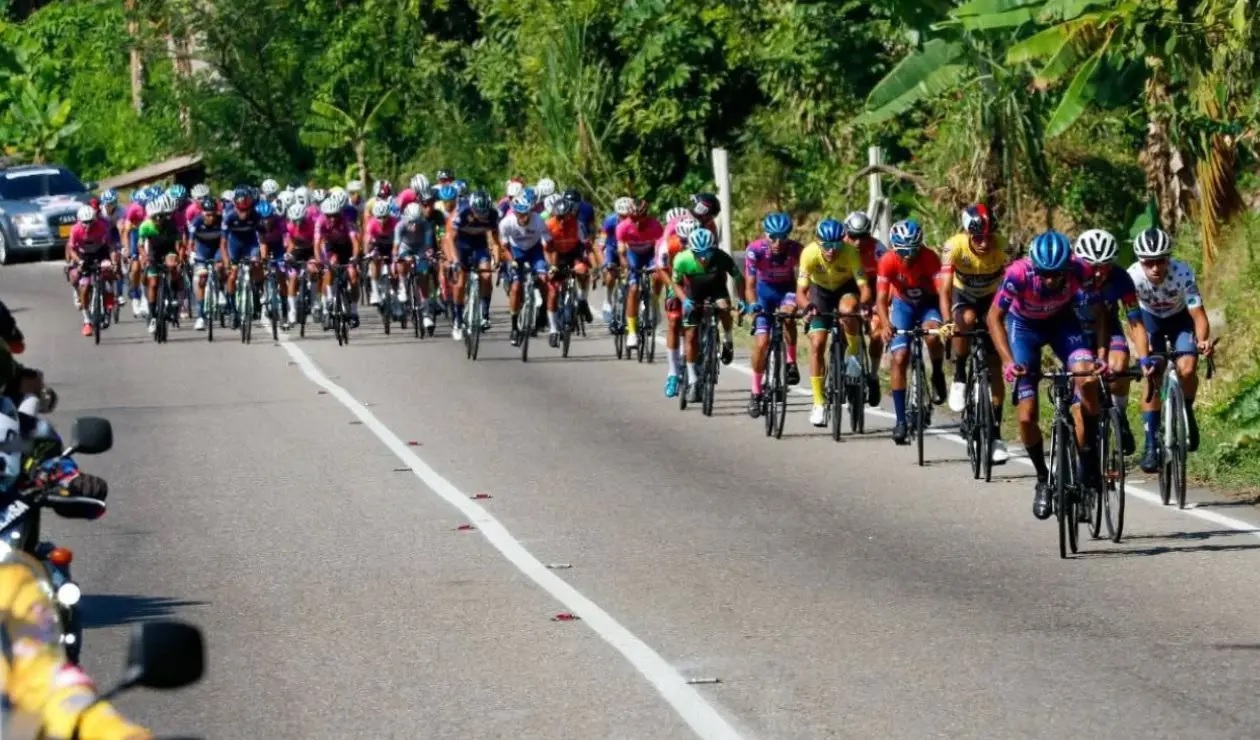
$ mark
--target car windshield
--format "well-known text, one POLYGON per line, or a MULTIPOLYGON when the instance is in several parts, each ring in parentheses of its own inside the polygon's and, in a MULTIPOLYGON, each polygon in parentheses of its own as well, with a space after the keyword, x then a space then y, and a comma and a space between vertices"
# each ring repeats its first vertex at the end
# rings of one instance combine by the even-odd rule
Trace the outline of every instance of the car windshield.
POLYGON ((42 169, 22 170, 0 174, 0 198, 7 200, 26 200, 45 196, 82 193, 86 191, 84 184, 69 172, 52 168, 42 169))

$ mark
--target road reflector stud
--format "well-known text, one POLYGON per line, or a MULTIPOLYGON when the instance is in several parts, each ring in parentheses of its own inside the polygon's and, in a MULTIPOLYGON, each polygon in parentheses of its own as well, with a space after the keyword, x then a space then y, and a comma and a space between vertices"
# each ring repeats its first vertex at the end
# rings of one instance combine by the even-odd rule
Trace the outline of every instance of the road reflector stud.
POLYGON ((491 499, 492 497, 489 493, 479 492, 471 496, 470 498, 477 500, 491 499))
POLYGON ((721 679, 716 677, 705 677, 701 678, 690 678, 686 680, 686 683, 690 685, 711 684, 718 684, 722 683, 721 679))
POLYGON ((580 617, 571 613, 563 612, 555 615, 552 619, 552 621, 559 622, 580 621, 580 617))
POLYGON ((545 566, 549 569, 555 570, 562 569, 570 569, 574 566, 568 563, 550 563, 545 566))
POLYGON ((472 531, 476 529, 474 525, 466 523, 458 526, 455 531, 472 531))

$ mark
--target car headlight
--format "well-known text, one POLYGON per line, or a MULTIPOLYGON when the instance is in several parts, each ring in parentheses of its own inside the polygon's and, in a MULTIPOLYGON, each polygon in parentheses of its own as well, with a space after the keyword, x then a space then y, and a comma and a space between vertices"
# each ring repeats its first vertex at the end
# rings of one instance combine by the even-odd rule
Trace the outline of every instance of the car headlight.
POLYGON ((57 589, 56 594, 57 601, 67 607, 71 607, 77 604, 81 597, 81 590, 77 585, 72 582, 66 582, 57 589))
POLYGON ((49 228, 46 220, 42 214, 18 214, 13 216, 11 220, 16 228, 20 238, 47 236, 50 234, 49 228))

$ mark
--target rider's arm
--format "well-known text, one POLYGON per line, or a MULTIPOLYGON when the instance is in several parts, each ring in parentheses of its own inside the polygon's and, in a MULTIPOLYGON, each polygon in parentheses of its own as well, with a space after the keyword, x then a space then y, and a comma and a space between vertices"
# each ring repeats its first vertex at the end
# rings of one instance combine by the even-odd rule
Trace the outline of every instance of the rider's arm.
POLYGON ((944 261, 942 266, 938 281, 938 293, 940 301, 940 311, 945 323, 953 323, 952 309, 954 289, 953 280, 953 265, 948 261, 944 261))
POLYGON ((745 251, 744 267, 739 276, 740 281, 736 283, 738 293, 742 295, 746 304, 750 305, 756 303, 756 257, 751 248, 745 251))
POLYGON ((1005 323, 1006 316, 1012 304, 1016 287, 1013 282, 1004 277, 1002 284, 992 303, 986 318, 987 326, 991 340, 1001 360, 1004 365, 1013 364, 1014 360, 1006 332, 1005 323))

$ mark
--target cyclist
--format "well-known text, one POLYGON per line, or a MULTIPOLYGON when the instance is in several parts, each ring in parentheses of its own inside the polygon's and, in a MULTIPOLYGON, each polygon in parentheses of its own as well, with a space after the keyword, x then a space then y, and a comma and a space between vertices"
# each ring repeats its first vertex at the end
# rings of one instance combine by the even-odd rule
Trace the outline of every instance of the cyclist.
MULTIPOLYGON (((1083 373, 1098 369, 1095 358, 1106 356, 1106 332, 1098 333, 1099 346, 1093 351, 1087 344, 1077 314, 1077 303, 1093 300, 1083 290, 1088 282, 1088 267, 1072 257, 1072 245, 1065 235, 1051 230, 1036 236, 1029 245, 1028 256, 1014 261, 1006 271, 987 318, 990 337, 1003 363, 1003 373, 1008 383, 1013 383, 1012 395, 1017 406, 1020 437, 1037 474, 1033 507, 1034 517, 1045 520, 1052 512, 1043 438, 1039 425, 1038 388, 1042 349, 1048 345, 1068 370, 1083 373)), ((1100 461, 1093 450, 1098 428, 1099 401, 1097 376, 1092 375, 1073 378, 1080 404, 1081 420, 1076 430, 1085 485, 1096 485, 1100 461)), ((1095 305, 1095 325, 1102 325, 1101 313, 1095 305)))
POLYGON ((101 215, 99 210, 87 204, 80 206, 76 214, 77 223, 72 227, 67 243, 66 250, 70 281, 76 286, 78 303, 82 308, 83 323, 82 334, 90 337, 93 333, 88 295, 91 280, 81 277, 82 267, 88 264, 93 264, 99 267, 106 292, 104 299, 104 310, 107 314, 112 312, 114 303, 112 265, 109 259, 113 251, 112 227, 109 221, 101 215))
MULTIPOLYGON (((208 272, 212 268, 217 271, 218 285, 223 287, 226 277, 225 264, 220 261, 223 245, 223 217, 221 207, 218 201, 212 197, 206 196, 201 199, 200 213, 190 221, 188 228, 195 275, 195 291, 196 299, 194 307, 195 320, 194 329, 199 332, 205 330, 204 303, 208 272)), ((220 301, 220 296, 212 296, 213 300, 220 301)))
MULTIPOLYGON (((377 202, 384 202, 389 203, 393 194, 392 184, 387 180, 378 180, 375 184, 373 190, 373 196, 366 201, 364 213, 371 213, 374 207, 377 202)), ((312 224, 318 219, 318 211, 312 218, 312 224)), ((297 195, 301 198, 300 191, 297 195)), ((400 193, 400 201, 402 196, 400 193)))
POLYGON ((369 303, 373 306, 379 305, 384 299, 390 289, 389 283, 391 271, 390 262, 395 250, 395 234, 400 220, 390 215, 390 208, 387 202, 377 201, 372 206, 363 237, 369 261, 369 303), (382 262, 388 267, 382 271, 382 262))
MULTIPOLYGON (((112 188, 104 191, 101 195, 100 215, 110 223, 110 238, 112 257, 112 268, 116 275, 121 275, 125 264, 124 260, 122 231, 125 220, 124 212, 118 201, 118 193, 112 188)), ((127 303, 126 291, 122 290, 121 279, 116 277, 111 286, 111 300, 117 301, 121 305, 127 303)))
MULTIPOLYGON (((176 208, 175 200, 164 194, 156 197, 146 205, 147 218, 138 228, 140 260, 145 266, 145 271, 147 306, 153 306, 157 301, 158 277, 162 268, 168 271, 172 291, 177 296, 183 291, 179 265, 182 254, 183 236, 174 223, 173 215, 176 208)), ((156 318, 148 318, 148 333, 156 332, 156 318)))
MULTIPOLYGON (((845 226, 836 219, 828 218, 819 223, 815 232, 816 240, 805 247, 801 257, 796 300, 798 306, 806 306, 809 314, 856 313, 859 304, 869 306, 872 301, 872 291, 862 264, 857 246, 847 242, 845 226)), ((827 421, 825 385, 827 345, 835 318, 828 316, 813 316, 808 326, 811 352, 811 386, 813 402, 809 423, 817 427, 825 426, 827 421)), ((862 329, 861 321, 855 317, 840 319, 846 338, 847 374, 854 376, 860 374, 860 362, 857 357, 860 348, 859 333, 862 329)), ((878 382, 875 377, 877 365, 872 365, 872 373, 867 377, 868 393, 878 396, 878 382)), ((839 363, 842 358, 832 357, 832 363, 839 363)))
POLYGON ((447 183, 437 187, 435 193, 437 201, 436 207, 443 215, 444 219, 454 213, 459 195, 458 188, 453 184, 447 183))
POLYGON ((234 191, 232 208, 225 213, 223 220, 223 240, 221 250, 222 259, 228 270, 228 276, 224 286, 229 305, 233 306, 233 329, 239 328, 240 321, 253 321, 253 316, 242 317, 237 310, 236 292, 239 264, 248 260, 252 282, 256 285, 261 283, 262 271, 258 261, 261 253, 260 237, 264 229, 263 220, 255 206, 255 198, 246 188, 239 187, 234 191))
POLYGON ((497 212, 489 194, 483 190, 472 193, 466 204, 460 206, 452 218, 444 242, 447 261, 457 267, 453 282, 453 300, 455 316, 452 338, 457 341, 462 340, 463 325, 465 320, 464 305, 469 274, 475 269, 478 273, 482 331, 487 331, 491 326, 489 318, 492 289, 490 274, 492 264, 489 241, 493 241, 497 252, 503 250, 498 229, 497 212))
POLYGON ((266 202, 274 207, 275 201, 280 189, 279 184, 275 179, 269 178, 263 180, 260 186, 260 195, 259 202, 266 202))
POLYGON ((419 203, 411 203, 404 208, 394 230, 394 265, 399 287, 398 297, 400 303, 406 303, 408 299, 415 300, 414 296, 406 296, 406 276, 419 269, 418 288, 421 300, 426 304, 422 324, 426 332, 431 332, 436 325, 432 315, 433 277, 435 259, 434 252, 436 237, 432 222, 424 216, 424 207, 419 203))
POLYGON ((614 213, 607 215, 602 223, 601 228, 604 236, 602 261, 605 290, 605 299, 602 309, 603 318, 612 331, 612 301, 622 262, 616 234, 619 223, 629 218, 635 207, 635 201, 629 197, 620 197, 614 203, 614 213))
MULTIPOLYGON (((893 434, 894 444, 907 444, 906 399, 907 374, 910 358, 910 342, 919 340, 895 332, 921 327, 926 330, 939 328, 943 321, 939 311, 938 285, 941 272, 941 262, 935 251, 923 248, 923 232, 915 220, 903 220, 893 225, 890 231, 892 250, 881 257, 878 264, 876 307, 880 318, 882 338, 893 355, 890 385, 896 419, 893 434)), ((932 404, 940 404, 945 400, 946 390, 943 369, 943 346, 938 336, 930 335, 925 338, 931 365, 932 404)))
MULTIPOLYGON (((781 308, 789 314, 796 311, 796 294, 795 287, 803 246, 798 242, 789 238, 793 228, 792 220, 786 213, 772 212, 763 217, 762 226, 764 236, 752 242, 745 251, 745 301, 755 315, 753 330, 757 340, 751 358, 752 375, 750 396, 747 408, 748 414, 754 419, 760 416, 763 383, 774 313, 781 308)), ((787 383, 792 387, 801 381, 797 365, 797 329, 795 320, 785 323, 784 332, 787 383)))
POLYGON ((523 178, 517 177, 513 177, 506 182, 505 189, 505 194, 498 202, 496 207, 500 215, 500 219, 505 218, 511 211, 511 205, 513 200, 524 191, 525 187, 523 178))
MULTIPOLYGON (((346 195, 340 194, 325 198, 319 205, 320 216, 315 223, 315 250, 327 266, 346 265, 349 282, 349 319, 351 328, 359 328, 358 302, 358 291, 359 279, 357 263, 362 250, 359 232, 355 223, 346 217, 344 211, 346 195)), ((326 302, 332 304, 332 270, 325 273, 323 289, 326 302)))
MULTIPOLYGON (((1130 349, 1119 319, 1119 314, 1123 309, 1139 358, 1146 358, 1149 353, 1149 339, 1141 319, 1141 313, 1133 280, 1127 271, 1115 268, 1118 247, 1115 237, 1107 231, 1094 229, 1081 233, 1074 245, 1074 255, 1090 267, 1091 273, 1086 288, 1093 298, 1092 302, 1101 304, 1107 327, 1097 327, 1088 306, 1078 307, 1078 315, 1085 333, 1088 346, 1097 346, 1097 335, 1100 330, 1109 335, 1107 356, 1098 358, 1114 373, 1127 371, 1130 360, 1130 349)), ((1135 443, 1127 416, 1128 395, 1131 379, 1125 375, 1110 379, 1108 385, 1113 405, 1120 411, 1120 428, 1122 452, 1126 456, 1135 452, 1135 443)), ((1143 366, 1152 366, 1148 360, 1143 359, 1143 366)))
MULTIPOLYGON (((985 204, 975 204, 963 210, 961 216, 962 231, 946 240, 942 250, 942 273, 940 303, 942 315, 951 319, 950 328, 965 332, 973 330, 984 321, 1000 284, 1008 261, 1006 240, 995 231, 993 218, 985 204)), ((989 355, 992 408, 993 464, 1004 464, 1010 457, 1000 434, 1005 388, 1001 371, 1001 361, 995 352, 989 355)), ((962 412, 966 404, 966 370, 969 342, 967 337, 953 336, 954 372, 948 399, 950 410, 962 412)))
POLYGON ((683 367, 681 349, 682 325, 682 306, 674 288, 673 275, 673 264, 678 254, 687 248, 688 239, 693 230, 698 227, 698 222, 689 214, 677 222, 673 233, 664 238, 658 245, 657 262, 659 275, 666 284, 665 292, 664 313, 667 321, 665 339, 668 356, 668 371, 664 392, 667 398, 676 397, 681 380, 683 367))
POLYGON ((722 235, 716 218, 721 212, 720 202, 715 194, 705 192, 693 194, 690 198, 690 212, 699 223, 701 227, 710 231, 716 240, 722 235))
POLYGON ((189 205, 187 188, 181 184, 172 184, 165 192, 174 202, 174 209, 171 215, 172 220, 182 236, 186 233, 187 225, 187 215, 186 211, 189 205))
POLYGON ((413 176, 409 183, 409 187, 401 192, 397 199, 397 204, 400 209, 404 209, 412 203, 418 202, 431 191, 431 186, 429 180, 422 172, 413 176))
MULTIPOLYGON (((581 190, 570 186, 564 190, 563 197, 573 205, 576 212, 581 238, 583 242, 593 246, 597 230, 595 222, 596 218, 596 212, 592 204, 584 200, 581 190)), ((598 259, 599 254, 592 250, 591 259, 598 259)))
MULTIPOLYGON (((874 286, 877 281, 877 269, 878 261, 887 250, 885 246, 871 235, 872 221, 864 211, 854 211, 847 216, 844 223, 845 231, 844 242, 858 251, 862 268, 865 274, 868 285, 874 286)), ((878 368, 881 364, 884 348, 878 314, 873 313, 867 318, 868 330, 868 354, 871 368, 878 368)), ((868 378, 868 406, 877 406, 880 398, 878 377, 873 373, 868 378)))
POLYGON ((132 192, 130 201, 123 214, 121 233, 122 238, 127 244, 129 252, 129 295, 131 302, 133 317, 139 319, 147 318, 148 313, 147 306, 142 298, 141 291, 142 282, 141 275, 141 264, 139 258, 139 226, 147 219, 146 204, 149 200, 149 193, 144 189, 138 189, 132 192))
MULTIPOLYGON (((298 323, 298 308, 297 304, 300 273, 304 266, 310 276, 310 284, 317 287, 320 283, 319 277, 320 267, 314 248, 315 238, 315 223, 306 215, 306 207, 296 201, 289 206, 287 213, 286 236, 286 263, 288 278, 288 320, 290 325, 298 323)), ((311 296, 310 310, 317 321, 322 313, 320 301, 311 296)))
POLYGON ((511 346, 519 346, 521 331, 535 332, 537 327, 519 326, 519 312, 523 302, 522 287, 526 270, 533 270, 540 282, 546 280, 548 263, 543 250, 551 245, 552 237, 546 225, 535 210, 531 192, 523 192, 512 201, 512 214, 499 222, 499 239, 502 260, 516 266, 511 278, 512 282, 509 303, 511 319, 511 346))
MULTIPOLYGON (((729 254, 716 248, 716 239, 710 230, 696 227, 688 237, 688 250, 680 252, 675 258, 673 269, 674 289, 680 304, 685 335, 688 378, 690 387, 689 402, 700 402, 701 390, 698 383, 699 339, 697 328, 702 318, 700 310, 705 301, 712 301, 723 332, 722 364, 729 365, 733 360, 731 299, 727 284, 728 277, 734 280, 736 295, 744 295, 746 287, 743 274, 729 254)), ((735 310, 743 314, 747 304, 741 299, 736 300, 735 310)))
POLYGON ((589 322, 593 319, 587 300, 587 292, 589 287, 590 261, 588 255, 590 243, 582 239, 575 204, 560 196, 552 195, 553 201, 550 208, 551 216, 545 221, 552 239, 544 251, 549 264, 549 288, 547 294, 547 311, 549 326, 549 344, 554 348, 559 346, 559 329, 556 313, 561 284, 556 278, 561 270, 571 271, 576 278, 578 294, 578 310, 585 321, 589 322))
MULTIPOLYGON (((287 233, 287 224, 283 213, 277 209, 278 200, 274 203, 262 199, 255 206, 261 225, 261 258, 264 263, 270 263, 279 277, 284 271, 283 261, 286 253, 285 240, 287 233)), ((276 288, 282 303, 286 293, 286 283, 278 277, 276 288)), ((288 329, 287 314, 282 314, 277 318, 285 329, 288 329)), ((271 316, 266 319, 270 322, 271 316)))
MULTIPOLYGON (((636 201, 627 218, 620 220, 615 230, 618 249, 627 266, 628 284, 626 299, 627 348, 633 349, 638 346, 637 328, 640 290, 638 269, 652 269, 655 255, 655 245, 664 233, 662 225, 648 214, 648 205, 645 200, 636 201)), ((656 301, 660 296, 654 290, 652 300, 656 301)))
MULTIPOLYGON (((1207 358, 1213 351, 1206 309, 1192 268, 1184 262, 1171 258, 1172 241, 1167 233, 1156 227, 1140 232, 1134 242, 1134 254, 1138 261, 1127 270, 1134 283, 1143 324, 1150 339, 1150 348, 1154 353, 1172 352, 1184 399, 1187 427, 1187 452, 1195 452, 1199 446, 1200 436, 1194 406, 1198 385, 1197 367, 1199 354, 1207 358)), ((1157 440, 1161 421, 1159 394, 1141 405, 1146 439, 1140 466, 1144 472, 1153 473, 1158 469, 1159 455, 1157 440)), ((1164 370, 1163 363, 1152 360, 1144 363, 1149 383, 1160 384, 1164 370)))

